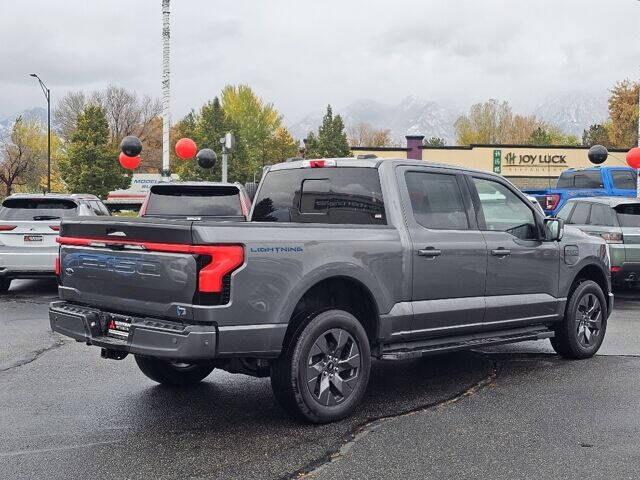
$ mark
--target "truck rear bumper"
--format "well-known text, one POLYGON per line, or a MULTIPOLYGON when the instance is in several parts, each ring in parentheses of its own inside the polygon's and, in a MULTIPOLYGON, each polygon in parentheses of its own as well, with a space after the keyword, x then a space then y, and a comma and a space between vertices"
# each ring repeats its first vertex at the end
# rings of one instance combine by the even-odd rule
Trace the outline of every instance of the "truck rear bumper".
POLYGON ((633 283, 640 282, 640 262, 624 262, 619 266, 619 270, 612 271, 612 283, 615 285, 623 285, 626 283, 633 283))
POLYGON ((287 324, 227 326, 219 328, 215 325, 188 325, 160 319, 111 313, 62 301, 51 302, 49 313, 51 329, 71 338, 104 348, 138 355, 179 360, 192 360, 251 356, 268 358, 279 356, 287 324), (126 327, 116 336, 109 334, 109 325, 112 320, 126 327))

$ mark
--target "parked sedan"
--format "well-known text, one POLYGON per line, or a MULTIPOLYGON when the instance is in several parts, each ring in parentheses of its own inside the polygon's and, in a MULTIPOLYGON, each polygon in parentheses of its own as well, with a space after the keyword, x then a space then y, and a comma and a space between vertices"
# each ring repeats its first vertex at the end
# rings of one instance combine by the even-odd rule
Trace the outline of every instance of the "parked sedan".
POLYGON ((110 215, 108 210, 96 196, 81 194, 14 194, 4 200, 0 209, 0 292, 7 291, 13 279, 22 278, 34 278, 54 275, 58 248, 55 238, 58 234, 61 218, 82 216, 110 215))
POLYGON ((563 208, 558 212, 557 217, 564 219, 566 224, 574 225, 586 233, 602 237, 609 245, 611 260, 611 273, 613 283, 617 285, 636 283, 640 282, 640 199, 634 198, 610 197, 595 197, 569 200, 563 208))

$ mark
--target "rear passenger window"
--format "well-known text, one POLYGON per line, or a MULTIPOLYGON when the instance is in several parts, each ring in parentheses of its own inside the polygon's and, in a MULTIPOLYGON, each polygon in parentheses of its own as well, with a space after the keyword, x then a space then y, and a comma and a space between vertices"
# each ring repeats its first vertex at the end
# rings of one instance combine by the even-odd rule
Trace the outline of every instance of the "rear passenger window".
POLYGON ((591 209, 591 213, 589 223, 590 225, 609 226, 614 226, 613 217, 614 213, 612 209, 605 205, 593 204, 591 209))
POLYGON ((411 171, 406 173, 405 177, 414 217, 417 223, 427 228, 434 229, 467 230, 469 225, 461 191, 455 175, 411 171))
POLYGON ((326 168, 298 168, 272 171, 267 173, 256 198, 252 215, 252 221, 342 224, 386 224, 386 220, 378 170, 374 168, 344 167, 326 168))
POLYGON ((588 219, 591 206, 591 204, 584 202, 578 202, 576 206, 571 217, 570 224, 586 224, 588 219))

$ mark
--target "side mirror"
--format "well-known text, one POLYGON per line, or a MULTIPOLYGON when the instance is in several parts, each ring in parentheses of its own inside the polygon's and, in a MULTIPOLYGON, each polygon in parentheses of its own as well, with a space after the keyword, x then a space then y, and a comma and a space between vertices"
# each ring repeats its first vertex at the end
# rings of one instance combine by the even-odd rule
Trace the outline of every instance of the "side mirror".
POLYGON ((545 218, 543 223, 544 229, 545 241, 559 241, 563 238, 564 220, 557 218, 545 218))

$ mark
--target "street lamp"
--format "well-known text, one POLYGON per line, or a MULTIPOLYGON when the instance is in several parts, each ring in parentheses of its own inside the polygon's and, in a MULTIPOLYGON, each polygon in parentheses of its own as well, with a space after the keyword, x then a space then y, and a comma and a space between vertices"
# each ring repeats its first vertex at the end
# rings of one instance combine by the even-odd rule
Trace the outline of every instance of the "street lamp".
POLYGON ((37 74, 31 72, 30 76, 37 79, 42 89, 47 101, 47 167, 47 192, 50 193, 51 191, 51 156, 50 133, 50 90, 44 83, 37 74))

